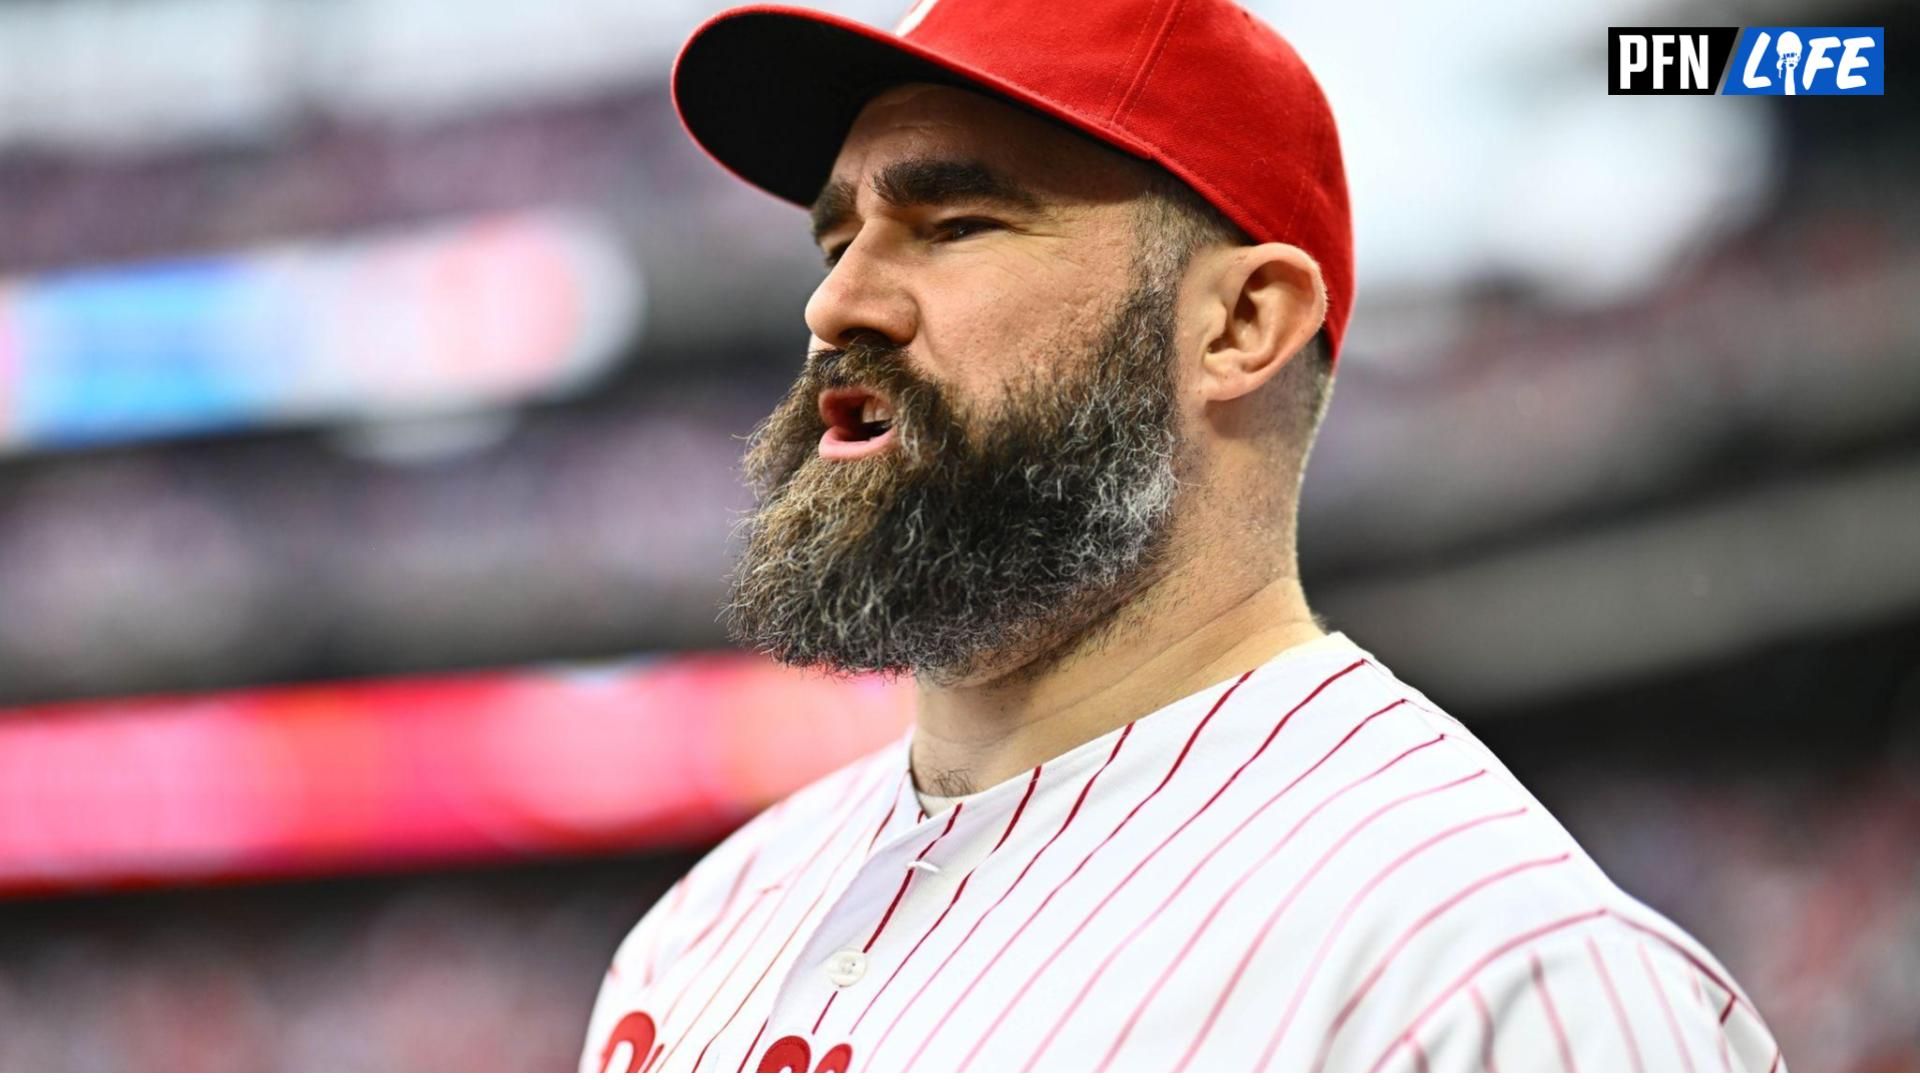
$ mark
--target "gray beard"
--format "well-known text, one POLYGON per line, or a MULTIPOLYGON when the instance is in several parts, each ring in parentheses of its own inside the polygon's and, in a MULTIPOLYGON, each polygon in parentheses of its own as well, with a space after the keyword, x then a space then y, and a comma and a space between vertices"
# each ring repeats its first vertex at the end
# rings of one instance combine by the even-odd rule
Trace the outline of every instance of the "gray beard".
POLYGON ((912 374, 898 349, 861 345, 815 355, 790 395, 752 435, 745 466, 762 499, 743 523, 744 547, 723 613, 733 639, 787 664, 844 672, 910 673, 935 682, 953 683, 983 671, 1017 667, 1085 639, 1152 578, 1166 550, 1179 482, 1172 349, 1175 313, 1173 286, 1143 278, 1105 326, 1089 355, 1035 369, 1062 373, 1051 382, 1037 379, 974 424, 964 423, 938 388, 912 374), (849 461, 823 460, 815 450, 824 429, 815 403, 822 388, 855 383, 881 388, 894 404, 896 445, 884 453, 849 461))

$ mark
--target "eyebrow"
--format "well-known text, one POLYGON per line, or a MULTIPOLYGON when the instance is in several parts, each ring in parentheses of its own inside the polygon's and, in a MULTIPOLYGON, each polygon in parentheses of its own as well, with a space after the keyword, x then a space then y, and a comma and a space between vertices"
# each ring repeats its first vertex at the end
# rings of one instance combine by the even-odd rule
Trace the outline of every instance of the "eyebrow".
MULTIPOLYGON (((1038 197, 1006 175, 977 160, 921 157, 897 161, 883 168, 871 181, 871 189, 881 200, 894 207, 929 206, 965 200, 994 203, 1030 212, 1043 206, 1038 197)), ((827 233, 844 224, 853 214, 856 189, 851 182, 835 178, 827 183, 811 208, 812 234, 816 243, 827 233)))

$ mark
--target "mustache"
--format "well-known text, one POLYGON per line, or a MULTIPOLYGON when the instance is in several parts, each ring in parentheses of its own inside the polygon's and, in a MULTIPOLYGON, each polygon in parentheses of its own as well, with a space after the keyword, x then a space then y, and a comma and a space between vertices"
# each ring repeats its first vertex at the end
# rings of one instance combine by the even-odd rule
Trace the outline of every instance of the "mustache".
MULTIPOLYGON (((921 375, 905 347, 862 337, 843 347, 822 348, 809 352, 791 389, 776 409, 750 437, 745 466, 750 484, 763 499, 777 496, 801 470, 815 461, 817 443, 829 426, 819 413, 818 398, 823 391, 859 386, 882 394, 891 404, 902 457, 921 460, 946 448, 954 421, 950 395, 939 382, 921 375)), ((898 467, 869 463, 867 469, 898 467)), ((842 464, 841 472, 855 471, 842 464)))
POLYGON ((796 392, 810 391, 817 395, 819 391, 857 385, 882 384, 875 388, 884 388, 888 385, 925 385, 929 382, 918 375, 906 348, 886 342, 876 343, 861 340, 845 347, 830 347, 812 351, 807 356, 796 392))

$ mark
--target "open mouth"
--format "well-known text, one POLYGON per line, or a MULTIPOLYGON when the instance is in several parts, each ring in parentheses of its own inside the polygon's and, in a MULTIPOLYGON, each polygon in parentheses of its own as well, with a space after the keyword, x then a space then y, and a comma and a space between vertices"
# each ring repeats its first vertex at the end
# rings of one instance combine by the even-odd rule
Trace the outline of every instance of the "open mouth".
POLYGON ((827 428, 820 441, 819 450, 822 457, 845 459, 862 457, 882 450, 894 442, 894 416, 891 402, 881 394, 867 388, 851 387, 822 391, 819 400, 820 415, 827 428))

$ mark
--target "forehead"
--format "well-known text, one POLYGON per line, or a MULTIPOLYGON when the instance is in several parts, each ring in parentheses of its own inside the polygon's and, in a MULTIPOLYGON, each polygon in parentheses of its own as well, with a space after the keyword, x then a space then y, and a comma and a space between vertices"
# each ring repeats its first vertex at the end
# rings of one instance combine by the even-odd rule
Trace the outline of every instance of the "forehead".
POLYGON ((858 185, 892 162, 913 157, 947 157, 980 161, 1019 180, 1028 189, 1068 201, 1121 201, 1138 194, 1146 176, 1141 166, 1128 156, 1052 120, 982 93, 951 86, 915 83, 890 88, 866 102, 843 142, 832 171, 833 180, 858 185))

